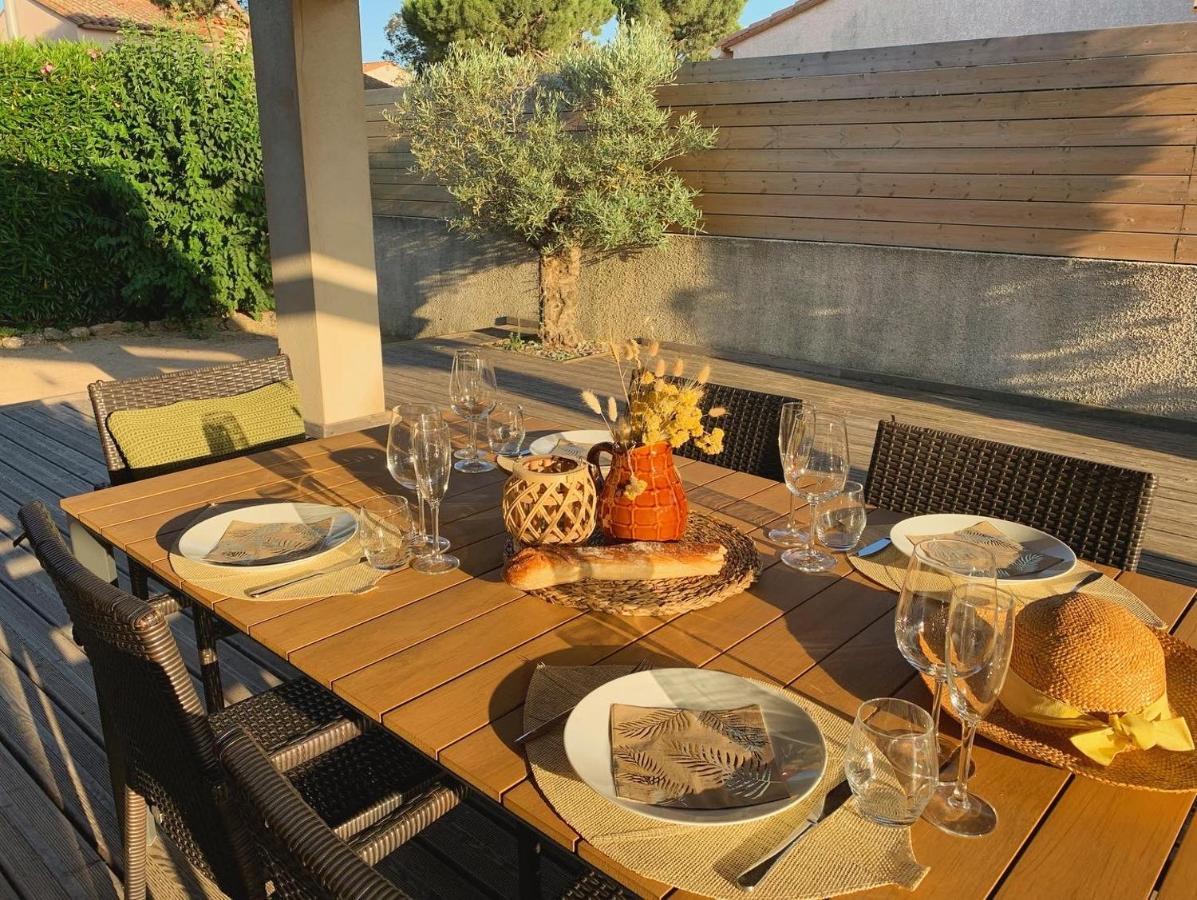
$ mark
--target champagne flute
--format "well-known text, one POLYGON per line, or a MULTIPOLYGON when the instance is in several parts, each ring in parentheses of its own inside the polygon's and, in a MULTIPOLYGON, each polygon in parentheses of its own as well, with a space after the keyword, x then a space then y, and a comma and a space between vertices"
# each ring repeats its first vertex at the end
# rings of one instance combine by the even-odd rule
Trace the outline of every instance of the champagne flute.
MULTIPOLYGON (((412 458, 412 427, 424 416, 436 422, 443 422, 442 411, 433 404, 418 402, 402 402, 393 407, 391 421, 388 431, 387 466, 392 478, 404 489, 415 493, 418 510, 419 530, 413 536, 413 548, 419 552, 431 545, 432 537, 427 533, 425 503, 419 498, 412 458)), ((448 549, 450 543, 441 537, 439 550, 448 549)))
POLYGON ((781 558, 785 564, 804 572, 815 573, 834 569, 835 558, 815 547, 814 510, 816 502, 823 498, 833 496, 842 490, 847 478, 849 466, 846 426, 842 417, 804 409, 797 414, 784 465, 787 485, 806 500, 811 517, 810 524, 802 544, 783 553, 781 558))
POLYGON ((1009 592, 980 584, 971 584, 953 600, 949 615, 945 660, 950 704, 964 727, 961 755, 954 782, 940 783, 923 813, 924 817, 944 831, 959 836, 976 837, 988 834, 996 827, 997 813, 989 803, 968 790, 969 765, 978 724, 988 715, 1003 688, 1009 668, 1015 628, 1016 600, 1009 592))
POLYGON ((494 470, 494 464, 481 458, 478 452, 478 427, 494 407, 497 399, 497 384, 493 366, 474 350, 456 350, 454 357, 450 383, 450 397, 453 411, 468 421, 469 427, 468 457, 458 461, 453 468, 465 473, 479 473, 494 470))
MULTIPOLYGON (((931 713, 938 739, 943 694, 947 679, 946 658, 949 614, 953 600, 979 584, 991 590, 995 589, 995 560, 988 550, 972 542, 943 538, 921 540, 915 547, 908 564, 895 612, 895 636, 900 652, 913 667, 932 678, 935 684, 931 713)), ((941 760, 949 755, 941 746, 941 760)))
POLYGON ((460 566, 460 560, 454 556, 446 554, 439 548, 440 536, 439 527, 441 503, 446 493, 453 464, 451 437, 448 425, 443 422, 434 422, 425 416, 415 424, 412 436, 413 440, 412 456, 418 490, 422 500, 428 503, 432 511, 433 527, 433 542, 429 553, 418 557, 410 564, 413 569, 428 574, 438 574, 450 571, 460 566))
MULTIPOLYGON (((769 530, 766 535, 769 540, 782 547, 792 547, 804 544, 807 539, 806 533, 799 527, 796 517, 796 493, 790 490, 789 516, 785 524, 769 530)), ((794 428, 795 419, 800 415, 804 405, 802 401, 789 401, 782 405, 779 418, 778 439, 779 453, 784 470, 788 442, 794 428)), ((813 405, 806 404, 807 409, 814 410, 813 405)))

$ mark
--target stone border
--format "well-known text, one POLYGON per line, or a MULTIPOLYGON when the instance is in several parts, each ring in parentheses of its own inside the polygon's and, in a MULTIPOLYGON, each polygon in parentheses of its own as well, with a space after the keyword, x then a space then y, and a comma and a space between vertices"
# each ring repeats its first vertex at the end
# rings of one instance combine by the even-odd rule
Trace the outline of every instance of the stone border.
POLYGON ((67 341, 78 341, 96 338, 165 333, 200 333, 205 334, 218 331, 275 336, 277 332, 275 312, 264 312, 260 321, 244 314, 236 313, 227 317, 210 317, 186 323, 164 320, 154 320, 146 322, 130 322, 116 321, 87 326, 78 326, 67 329, 49 327, 16 335, 0 338, 0 349, 15 350, 67 341))

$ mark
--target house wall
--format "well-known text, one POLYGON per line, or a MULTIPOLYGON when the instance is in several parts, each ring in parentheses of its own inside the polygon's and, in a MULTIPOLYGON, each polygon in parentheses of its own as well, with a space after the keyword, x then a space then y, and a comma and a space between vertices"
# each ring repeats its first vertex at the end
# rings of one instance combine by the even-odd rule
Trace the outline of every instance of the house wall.
POLYGON ((0 13, 0 37, 8 37, 10 23, 8 19, 10 9, 14 11, 15 36, 28 41, 47 40, 91 41, 103 45, 111 44, 118 38, 118 34, 112 31, 83 28, 32 0, 4 0, 6 9, 0 13))
MULTIPOLYGON (((588 261, 582 272, 583 329, 591 338, 650 333, 659 338, 725 351, 769 354, 820 367, 864 372, 1197 421, 1197 266, 742 238, 674 236, 667 248, 623 260, 588 261)), ((464 238, 432 218, 374 217, 381 327, 388 337, 428 336, 493 325, 500 316, 537 317, 537 271, 534 257, 519 247, 464 238)))
POLYGON ((1192 0, 1005 0, 979 3, 971 0, 826 0, 728 48, 734 58, 861 48, 1138 25, 1190 21, 1196 20, 1192 0))

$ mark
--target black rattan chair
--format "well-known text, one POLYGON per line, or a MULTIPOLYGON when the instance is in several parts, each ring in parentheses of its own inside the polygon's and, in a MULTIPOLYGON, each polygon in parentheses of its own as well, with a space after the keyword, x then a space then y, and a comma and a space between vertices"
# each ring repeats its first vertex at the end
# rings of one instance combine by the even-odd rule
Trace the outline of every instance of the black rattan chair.
MULTIPOLYGON (((214 453, 201 459, 147 469, 131 469, 108 427, 109 415, 120 410, 157 408, 182 401, 232 396, 291 379, 291 370, 288 357, 281 354, 273 357, 176 372, 163 375, 116 381, 97 381, 88 386, 100 442, 111 484, 116 485, 238 456, 297 443, 306 438, 299 436, 230 453, 214 453)), ((223 694, 215 645, 217 639, 231 634, 205 609, 176 596, 176 606, 191 606, 201 669, 201 677, 209 711, 217 711, 223 707, 223 694)), ((148 599, 148 571, 134 559, 128 558, 131 591, 136 597, 148 599)))
POLYGON ((22 508, 19 517, 37 557, 59 591, 71 617, 75 637, 90 659, 118 816, 123 825, 125 897, 144 898, 146 886, 146 808, 154 807, 159 830, 171 839, 196 868, 233 898, 265 897, 264 869, 244 820, 231 805, 228 785, 218 761, 214 734, 236 726, 245 729, 270 750, 271 761, 291 779, 327 824, 348 840, 367 833, 372 847, 389 834, 403 834, 430 821, 429 804, 434 797, 438 815, 460 801, 460 788, 440 786, 437 769, 379 730, 365 730, 352 711, 312 682, 298 680, 232 705, 216 715, 205 714, 166 621, 154 603, 143 601, 96 577, 73 558, 44 505, 37 501, 22 508), (409 811, 408 804, 418 798, 423 805, 409 811))
POLYGON ((1051 533, 1069 545, 1081 558, 1129 570, 1137 568, 1146 521, 1157 479, 1152 474, 893 421, 881 421, 877 431, 865 493, 867 503, 907 515, 958 513, 992 516, 1018 522, 1051 533))
MULTIPOLYGON (((709 462, 716 465, 778 481, 784 480, 778 447, 778 432, 782 405, 788 402, 801 402, 794 398, 712 383, 707 385, 701 405, 704 414, 716 407, 724 407, 728 413, 716 423, 725 430, 723 452, 717 455, 706 455, 690 442, 674 451, 677 456, 709 462)), ((680 382, 684 380, 670 377, 671 381, 680 382)))

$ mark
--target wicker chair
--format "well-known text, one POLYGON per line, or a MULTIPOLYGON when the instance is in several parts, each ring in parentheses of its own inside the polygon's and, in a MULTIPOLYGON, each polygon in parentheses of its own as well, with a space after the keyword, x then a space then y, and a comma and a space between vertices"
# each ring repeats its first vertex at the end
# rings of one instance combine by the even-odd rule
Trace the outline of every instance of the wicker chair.
POLYGON ((723 452, 717 455, 704 454, 691 442, 674 451, 677 456, 710 462, 715 465, 779 481, 784 478, 778 450, 778 431, 782 406, 788 402, 799 401, 795 398, 711 383, 707 385, 701 406, 704 413, 715 407, 724 407, 729 412, 718 423, 725 431, 723 452))
POLYGON ((344 839, 367 835, 366 844, 379 848, 437 817, 460 801, 460 788, 439 786, 437 770, 377 729, 366 731, 349 709, 312 682, 299 680, 242 701, 213 716, 204 712, 165 619, 155 604, 138 599, 93 575, 72 556, 44 505, 37 501, 22 508, 19 517, 38 559, 57 587, 72 619, 75 637, 90 658, 117 811, 123 829, 125 897, 143 898, 146 890, 146 804, 154 807, 159 830, 170 838, 195 867, 232 898, 265 897, 264 863, 258 856, 246 823, 231 804, 229 788, 218 760, 214 734, 235 727, 243 728, 269 749, 272 761, 344 839))
MULTIPOLYGON (((291 379, 291 370, 288 357, 282 354, 272 357, 121 381, 97 381, 88 386, 101 446, 112 486, 194 467, 197 460, 147 469, 133 469, 128 466, 108 427, 109 415, 120 410, 156 408, 185 400, 232 396, 291 379)), ((231 635, 203 607, 191 606, 201 666, 201 677, 209 711, 223 709, 223 695, 215 646, 216 639, 231 635)), ((131 592, 144 600, 149 596, 147 570, 132 558, 128 560, 131 592)), ((296 437, 227 454, 215 454, 200 461, 206 463, 296 443, 305 438, 296 437)), ((177 605, 187 605, 183 598, 175 597, 177 605)))
POLYGON ((877 430, 865 495, 867 503, 908 515, 935 513, 963 513, 999 517, 1044 530, 1065 541, 1081 558, 1130 570, 1138 567, 1145 523, 1157 480, 1152 474, 893 421, 881 421, 877 430))

